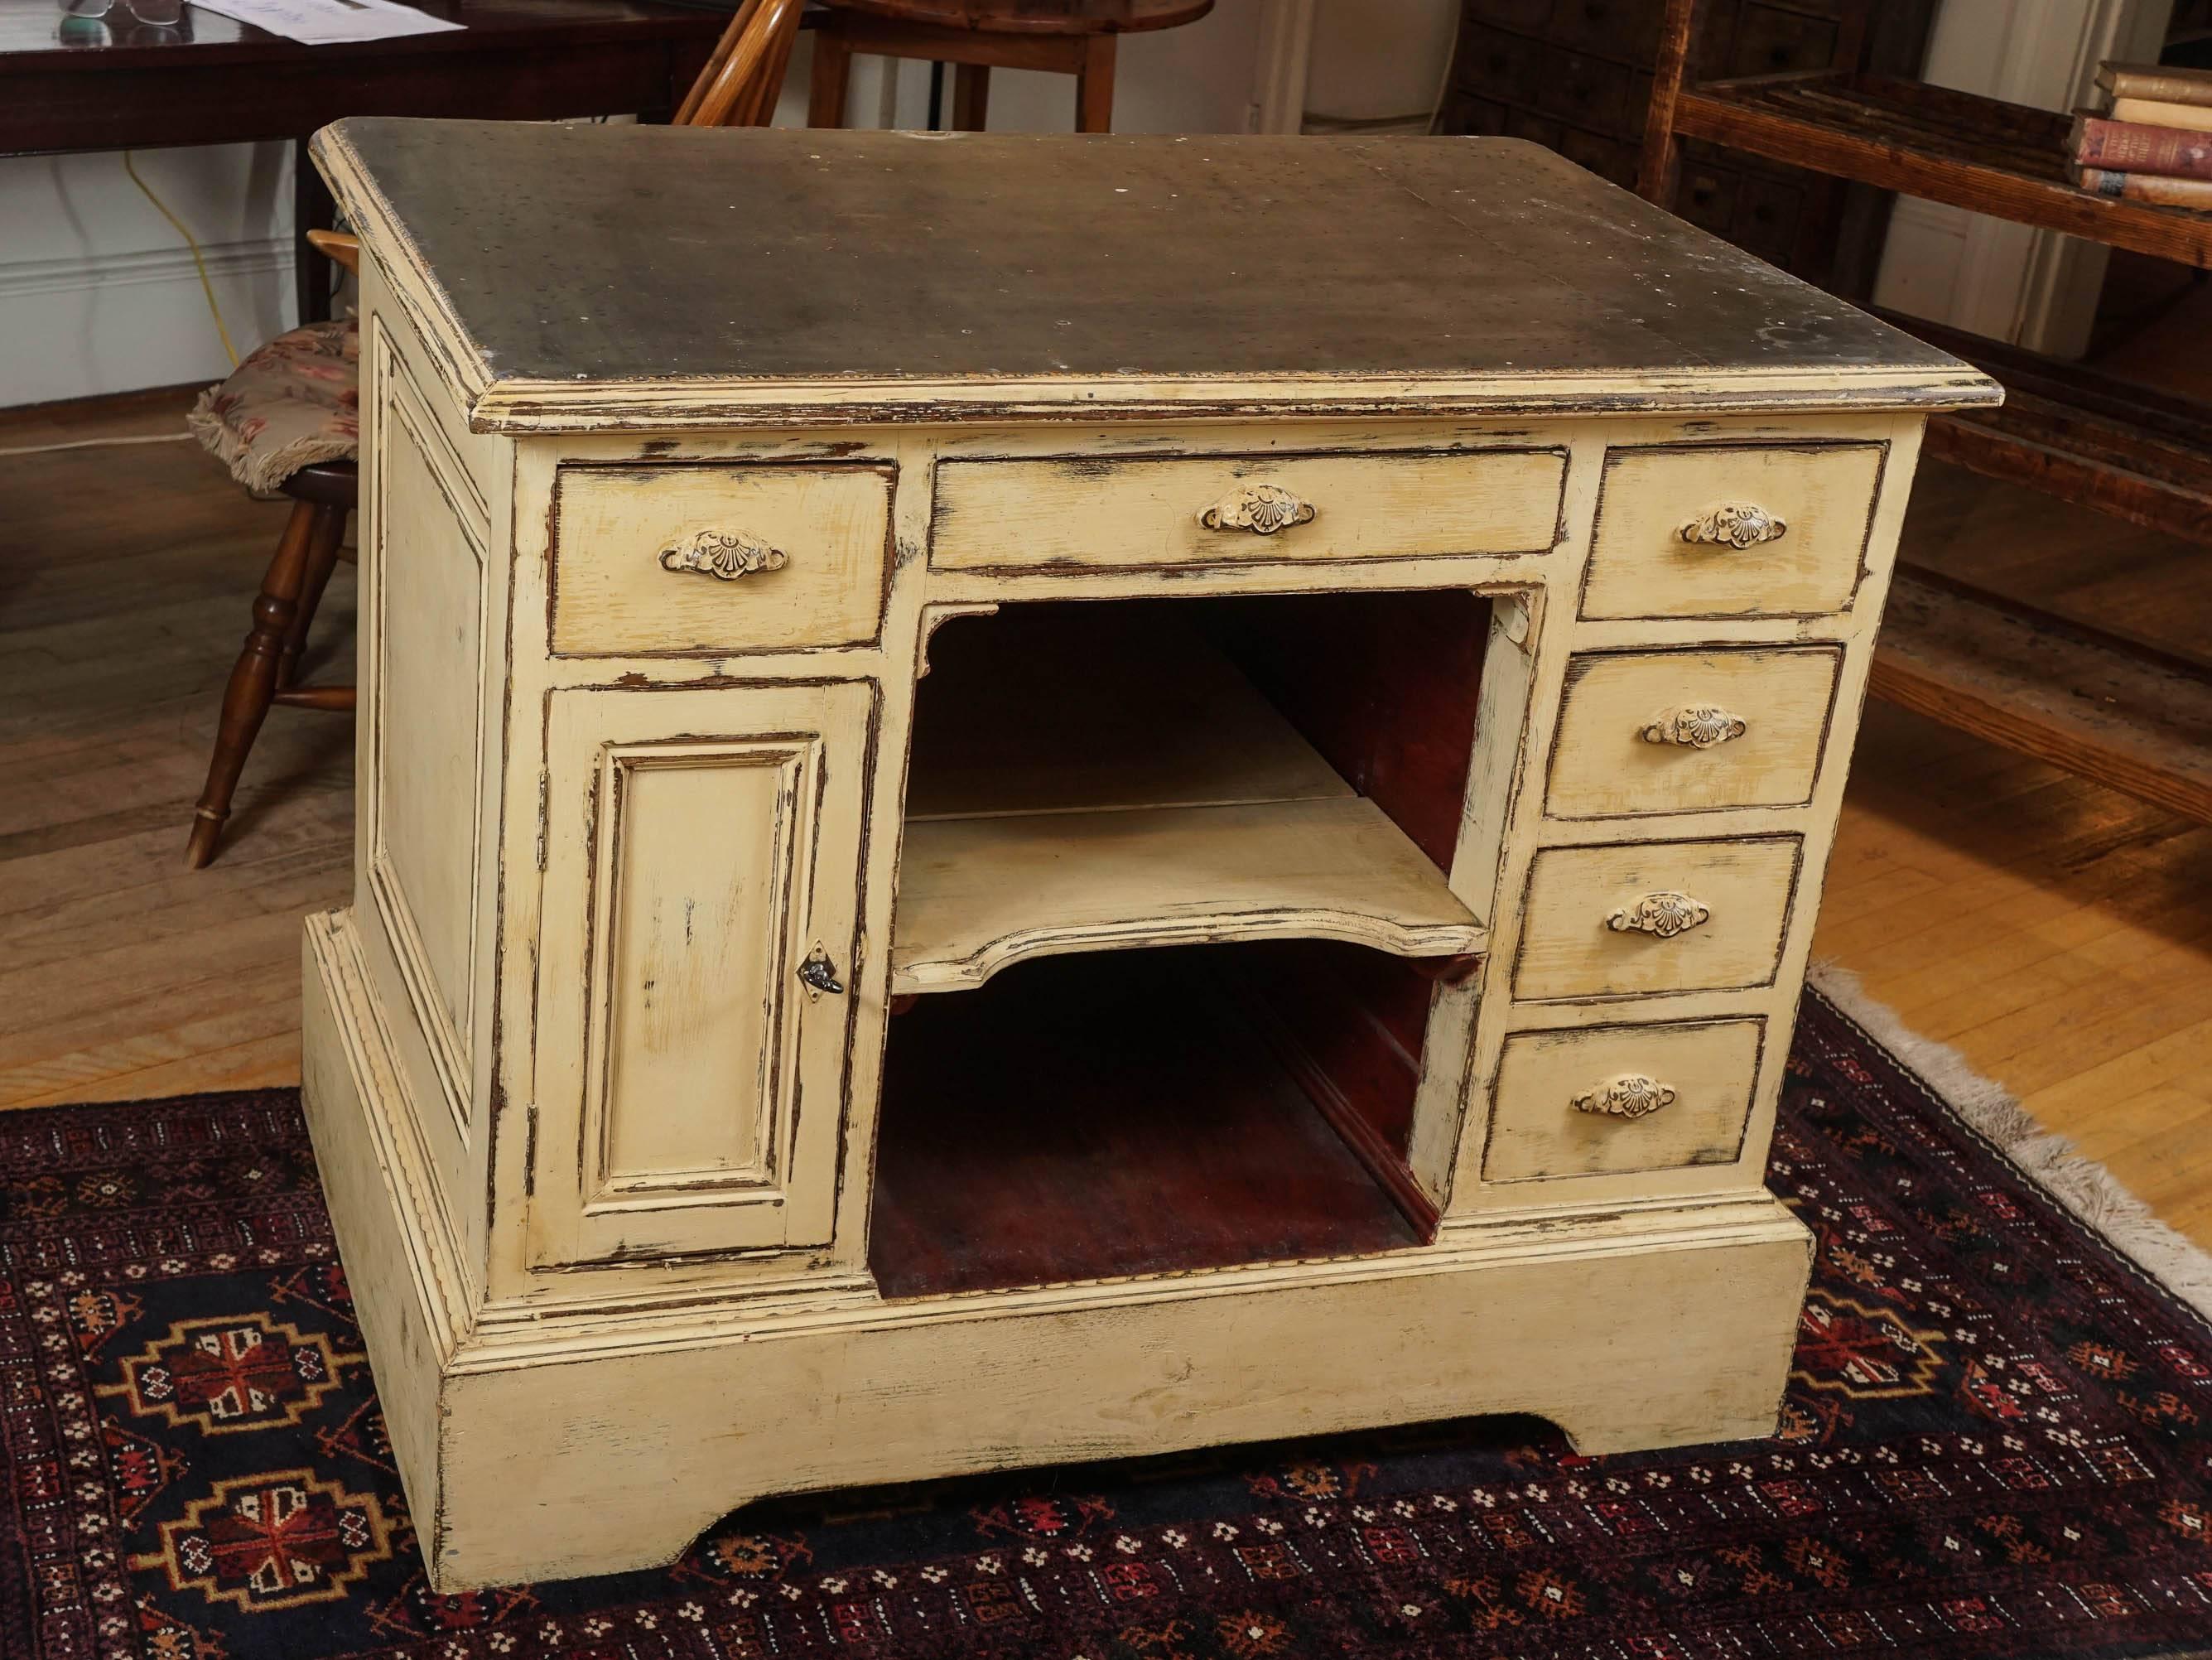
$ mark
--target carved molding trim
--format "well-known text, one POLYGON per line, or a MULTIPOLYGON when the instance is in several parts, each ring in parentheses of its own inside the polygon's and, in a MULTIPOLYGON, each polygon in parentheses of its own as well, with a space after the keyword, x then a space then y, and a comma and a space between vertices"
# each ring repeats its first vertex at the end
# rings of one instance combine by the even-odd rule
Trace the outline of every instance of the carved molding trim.
POLYGON ((1200 524, 1209 530, 1245 529, 1261 535, 1272 535, 1289 526, 1307 523, 1316 519, 1317 508, 1286 489, 1268 483, 1240 486, 1198 514, 1200 524))
POLYGON ((1746 720, 1713 705, 1689 705, 1670 711, 1641 729, 1641 738, 1648 744, 1676 745, 1704 751, 1744 735, 1748 727, 1746 720))
POLYGON ((1787 523, 1753 503, 1723 503, 1682 525, 1678 534, 1683 542, 1693 544, 1726 545, 1740 550, 1781 538, 1787 532, 1787 523))
POLYGON ((695 572, 729 581, 756 572, 781 569, 788 563, 788 556, 782 550, 744 532, 700 530, 659 552, 659 563, 670 571, 695 572))
POLYGON ((1711 914, 1709 907, 1683 892, 1666 890, 1644 895, 1630 905, 1615 909, 1607 917, 1607 926, 1614 932, 1636 931, 1651 934, 1665 940, 1708 922, 1711 914))
POLYGON ((1571 1105, 1580 1112, 1632 1121, 1639 1120, 1672 1104, 1677 1098, 1677 1091, 1644 1074, 1625 1074, 1574 1098, 1571 1105))
POLYGON ((915 679, 927 678, 931 672, 929 648, 936 631, 945 622, 962 617, 986 617, 996 615, 1000 608, 997 601, 970 604, 945 603, 925 605, 923 611, 915 679))

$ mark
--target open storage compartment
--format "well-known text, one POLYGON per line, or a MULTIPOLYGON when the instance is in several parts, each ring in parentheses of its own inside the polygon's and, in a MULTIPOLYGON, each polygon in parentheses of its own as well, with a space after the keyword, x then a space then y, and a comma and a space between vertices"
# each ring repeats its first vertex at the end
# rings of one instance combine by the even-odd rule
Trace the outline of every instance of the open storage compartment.
POLYGON ((1482 949, 1484 926, 1446 883, 1464 790, 1487 607, 1472 593, 1456 591, 1199 601, 1033 604, 949 623, 938 632, 918 701, 892 957, 894 996, 972 988, 1013 962, 1073 951, 1265 938, 1333 937, 1410 957, 1465 957, 1482 949), (1449 643, 1448 666, 1420 663, 1424 634, 1449 643))
MULTIPOLYGON (((1027 605, 949 622, 938 631, 918 698, 892 954, 893 1018, 878 1126, 870 1261, 883 1293, 894 1298, 1390 1250, 1432 1237, 1437 1213, 1410 1164, 1415 1105, 1438 986, 1462 988, 1481 959, 1485 921, 1447 879, 1462 831, 1491 606, 1470 591, 1027 605)), ((1471 1023, 1472 994, 1460 993, 1454 1018, 1471 1023)))

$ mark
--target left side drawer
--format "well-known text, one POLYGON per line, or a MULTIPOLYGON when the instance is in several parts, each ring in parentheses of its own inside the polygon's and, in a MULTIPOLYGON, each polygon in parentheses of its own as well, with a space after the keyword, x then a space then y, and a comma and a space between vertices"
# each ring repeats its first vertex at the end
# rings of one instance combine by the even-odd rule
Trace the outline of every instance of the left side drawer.
POLYGON ((889 567, 888 537, 894 470, 883 465, 668 464, 648 465, 570 464, 558 470, 553 499, 551 639, 556 655, 711 655, 871 643, 879 637, 889 567))

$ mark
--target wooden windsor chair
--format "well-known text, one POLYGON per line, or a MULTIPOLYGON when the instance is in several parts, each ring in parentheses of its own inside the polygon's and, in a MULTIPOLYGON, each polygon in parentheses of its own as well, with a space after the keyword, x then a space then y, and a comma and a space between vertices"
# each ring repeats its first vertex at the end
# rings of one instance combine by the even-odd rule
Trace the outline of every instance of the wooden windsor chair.
POLYGON ((983 131, 987 124, 989 76, 993 67, 1042 70, 1073 76, 1076 82, 1076 131, 1099 134, 1111 130, 1118 38, 1122 34, 1176 27, 1195 21, 1211 11, 1214 0, 833 0, 816 33, 808 121, 810 127, 843 125, 850 58, 856 53, 953 63, 956 66, 951 125, 957 131, 983 131))
MULTIPOLYGON (((243 485, 259 493, 282 493, 295 503, 252 608, 252 623, 224 690, 213 753, 189 833, 186 863, 197 870, 214 860, 248 754, 271 707, 350 713, 356 705, 353 685, 296 684, 307 636, 326 584, 341 556, 346 522, 358 505, 358 328, 352 319, 308 324, 270 340, 249 355, 227 380, 204 393, 189 419, 191 429, 243 485)), ((802 0, 744 0, 674 117, 677 125, 761 127, 771 120, 804 7, 802 0)), ((349 272, 359 274, 359 246, 351 235, 312 230, 308 242, 349 272)))

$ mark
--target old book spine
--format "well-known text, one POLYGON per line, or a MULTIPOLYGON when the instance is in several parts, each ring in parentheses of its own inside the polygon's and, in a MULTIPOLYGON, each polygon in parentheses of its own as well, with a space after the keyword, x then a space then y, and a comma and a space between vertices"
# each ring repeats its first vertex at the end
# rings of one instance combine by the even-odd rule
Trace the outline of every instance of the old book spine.
POLYGON ((2136 97, 2116 98, 2109 113, 2110 119, 2118 122, 2199 131, 2212 131, 2212 105, 2196 105, 2136 97))
POLYGON ((2212 106, 2212 72, 2172 70, 2154 65, 2107 64, 2101 67, 2096 77, 2096 84, 2116 98, 2143 99, 2200 106, 2212 106))
POLYGON ((2117 122, 2100 116, 2083 112, 2074 119, 2072 158, 2079 166, 2124 172, 2159 173, 2172 176, 2212 177, 2212 133, 2117 122))
POLYGON ((2169 177, 2153 174, 2124 173, 2091 167, 2076 167, 2076 180, 2083 188, 2102 197, 2212 211, 2212 179, 2169 177))

